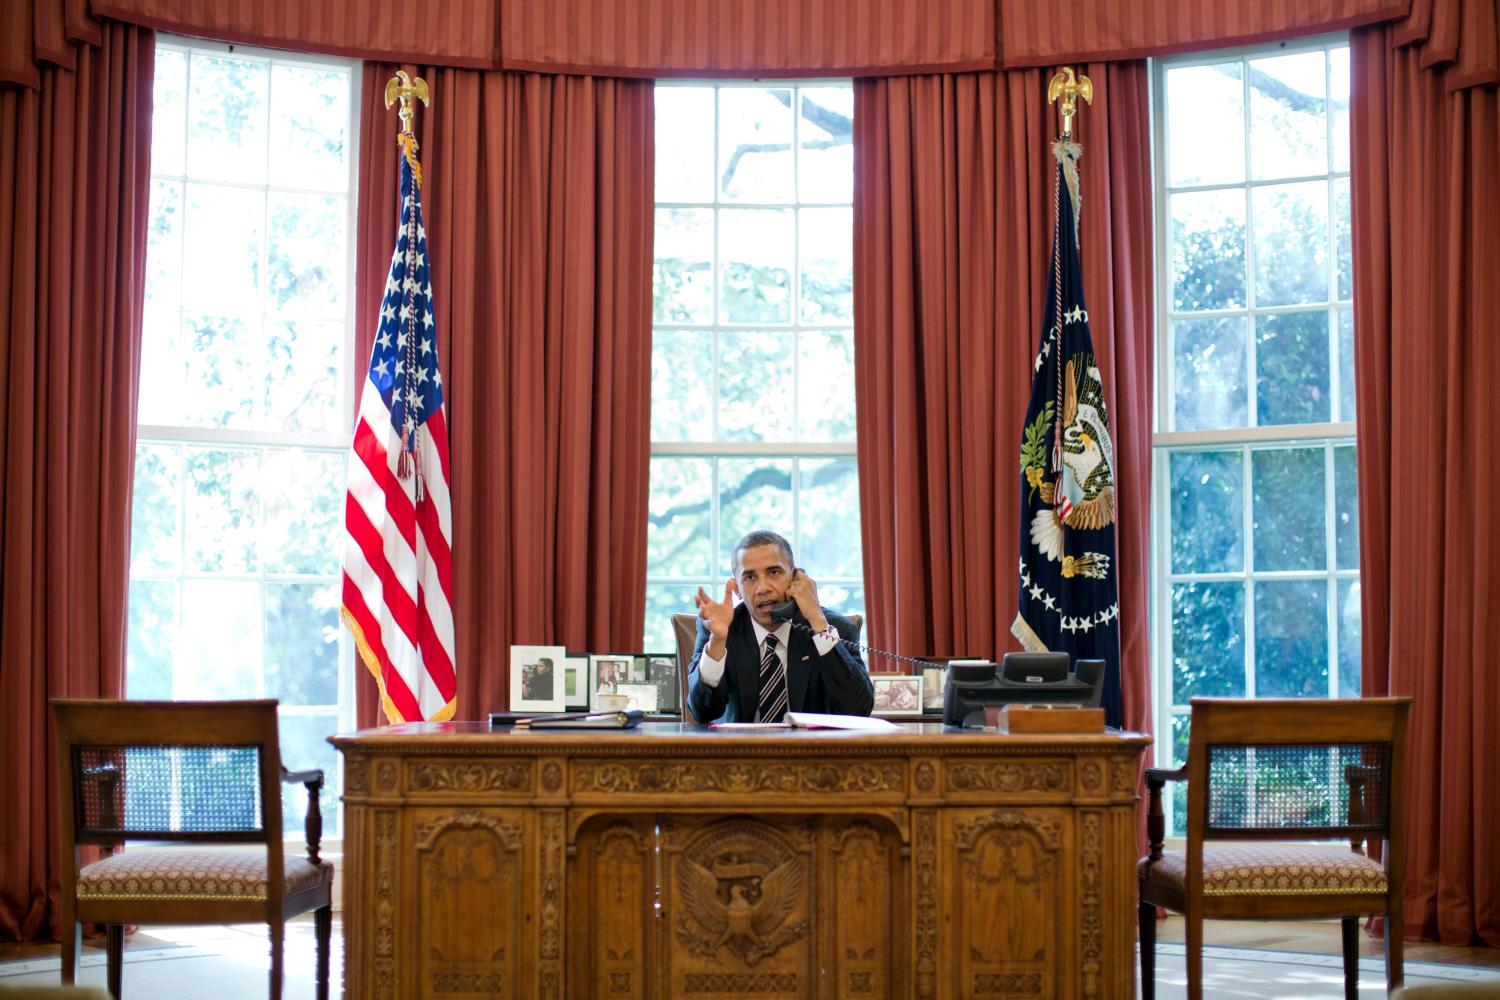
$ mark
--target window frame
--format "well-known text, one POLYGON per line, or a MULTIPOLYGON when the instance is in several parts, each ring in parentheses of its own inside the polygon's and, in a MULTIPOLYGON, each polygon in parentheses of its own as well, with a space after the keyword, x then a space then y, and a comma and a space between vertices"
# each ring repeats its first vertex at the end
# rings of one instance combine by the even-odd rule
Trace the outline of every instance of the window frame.
MULTIPOLYGON (((749 441, 724 439, 720 433, 718 408, 722 334, 771 328, 792 335, 796 345, 804 332, 848 332, 853 343, 854 317, 836 322, 803 321, 800 311, 802 280, 801 210, 853 208, 853 188, 848 202, 805 201, 800 198, 801 132, 800 94, 803 89, 847 87, 853 92, 854 80, 811 78, 750 80, 683 79, 657 81, 658 90, 673 88, 710 89, 714 92, 713 126, 707 140, 712 144, 715 182, 710 201, 653 200, 653 214, 664 209, 709 210, 713 215, 712 321, 705 324, 652 322, 653 344, 657 330, 706 332, 712 335, 712 368, 710 375, 711 425, 714 439, 699 441, 664 441, 651 437, 649 460, 697 458, 710 461, 710 549, 714 562, 733 539, 721 538, 721 459, 790 460, 792 467, 789 540, 795 553, 802 551, 801 524, 802 460, 856 458, 857 437, 842 441, 749 441), (723 200, 718 181, 721 168, 719 92, 726 90, 787 88, 792 91, 793 198, 786 203, 723 200), (721 210, 766 209, 790 211, 794 216, 791 261, 790 317, 785 324, 720 320, 720 214, 721 210)), ((646 574, 647 608, 652 587, 702 587, 717 599, 731 568, 725 564, 719 577, 646 574)), ((792 427, 800 432, 802 360, 795 346, 792 353, 792 427)), ((863 592, 862 557, 859 577, 821 574, 812 566, 812 574, 821 588, 836 587, 863 592)), ((652 630, 650 621, 644 622, 643 644, 652 630)), ((766 525, 775 531, 785 526, 766 525)))
MULTIPOLYGON (((356 369, 357 245, 359 199, 361 67, 360 60, 217 42, 161 33, 156 38, 156 52, 177 51, 186 57, 185 96, 192 92, 192 55, 228 55, 292 67, 337 68, 348 72, 349 84, 347 185, 344 191, 274 184, 268 169, 264 183, 196 180, 221 187, 263 192, 267 195, 259 266, 262 276, 269 273, 267 262, 270 254, 269 195, 276 193, 336 195, 346 198, 345 221, 346 232, 342 355, 335 393, 335 408, 343 428, 338 432, 279 431, 140 422, 136 424, 136 452, 151 446, 171 447, 184 459, 194 447, 253 453, 263 459, 267 451, 288 450, 334 455, 345 465, 352 446, 355 413, 356 369)), ((260 587, 262 649, 266 639, 265 596, 267 583, 318 583, 338 587, 342 577, 341 567, 328 575, 268 572, 263 561, 253 572, 213 573, 190 569, 186 553, 187 476, 178 473, 175 532, 179 548, 177 567, 172 571, 130 569, 128 581, 169 582, 179 584, 173 651, 174 675, 181 655, 184 607, 182 584, 191 580, 254 582, 260 587)), ((354 646, 345 628, 338 627, 337 704, 277 705, 280 719, 336 716, 339 729, 352 730, 356 723, 354 646)), ((167 181, 181 185, 184 192, 193 180, 185 158, 180 173, 167 173, 153 165, 149 182, 167 181)), ((338 815, 324 818, 334 836, 324 839, 325 849, 338 850, 342 839, 342 804, 336 797, 338 815)), ((330 788, 342 789, 343 757, 335 754, 338 772, 326 776, 330 788)), ((265 660, 255 683, 260 697, 265 697, 265 660)), ((183 273, 187 240, 179 240, 179 274, 183 273)), ((174 308, 180 331, 185 311, 180 297, 174 308)), ((256 313, 263 321, 272 314, 263 299, 256 313)), ((267 103, 270 108, 275 77, 268 81, 267 103)), ((188 118, 184 117, 183 151, 186 157, 188 118)), ((289 841, 302 838, 300 830, 288 830, 289 841)), ((276 153, 268 134, 267 161, 276 153)), ((179 356, 186 358, 189 347, 179 341, 179 356)), ((283 761, 295 770, 299 761, 283 761)))
MULTIPOLYGON (((1335 122, 1330 51, 1350 45, 1346 31, 1293 40, 1150 59, 1153 170, 1152 177, 1156 308, 1155 389, 1153 404, 1150 627, 1156 764, 1163 767, 1176 766, 1175 721, 1190 716, 1190 706, 1174 701, 1172 593, 1177 584, 1231 582, 1243 586, 1242 627, 1246 698, 1257 698, 1255 586, 1262 582, 1325 580, 1329 697, 1340 696, 1338 595, 1341 583, 1360 580, 1360 569, 1342 567, 1337 560, 1336 449, 1357 446, 1355 422, 1335 420, 1217 430, 1176 430, 1174 423, 1176 349, 1173 320, 1244 317, 1246 325, 1246 418, 1253 423, 1257 415, 1256 320, 1262 315, 1317 312, 1328 316, 1329 415, 1337 415, 1343 393, 1338 316, 1353 301, 1339 298, 1334 182, 1350 177, 1350 169, 1333 170, 1335 122), (1243 73, 1245 170, 1240 182, 1170 185, 1168 175, 1169 117, 1167 113, 1166 74, 1172 69, 1250 60, 1316 51, 1325 53, 1325 121, 1329 168, 1325 173, 1256 180, 1251 169, 1250 77, 1243 73), (1327 301, 1311 305, 1261 306, 1256 303, 1253 194, 1254 189, 1314 180, 1328 184, 1329 290, 1327 301), (1174 310, 1170 202, 1174 192, 1244 190, 1245 194, 1245 304, 1242 308, 1178 312, 1174 310), (1169 464, 1175 455, 1214 451, 1240 452, 1243 562, 1236 572, 1179 572, 1172 570, 1172 487, 1169 464), (1255 568, 1253 461, 1257 452, 1318 447, 1323 457, 1324 558, 1318 570, 1263 570, 1255 568)), ((1176 794, 1164 796, 1170 830, 1175 828, 1176 794)))

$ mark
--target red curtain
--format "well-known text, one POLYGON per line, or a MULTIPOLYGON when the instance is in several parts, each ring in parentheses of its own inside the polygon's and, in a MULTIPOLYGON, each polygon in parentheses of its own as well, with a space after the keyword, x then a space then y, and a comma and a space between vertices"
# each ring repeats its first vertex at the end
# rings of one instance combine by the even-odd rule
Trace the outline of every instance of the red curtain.
POLYGON ((735 76, 739 77, 858 76, 992 69, 997 65, 996 0, 943 0, 939 4, 912 0, 736 0, 732 3, 706 3, 701 0, 500 0, 502 55, 504 68, 607 74, 613 76, 735 76))
MULTIPOLYGON (((479 718, 508 704, 508 647, 512 644, 560 644, 576 650, 636 649, 643 627, 649 426, 654 157, 654 89, 650 82, 425 68, 433 110, 419 114, 424 206, 451 441, 458 718, 479 718)), ((364 378, 396 228, 396 120, 379 98, 395 67, 370 65, 365 68, 358 237, 358 385, 364 378)), ((374 683, 362 674, 359 697, 361 724, 378 722, 374 683)))
POLYGON ((1500 193, 1500 102, 1493 86, 1451 91, 1443 73, 1425 69, 1432 52, 1401 47, 1398 29, 1380 26, 1353 34, 1351 132, 1362 618, 1362 685, 1366 696, 1411 695, 1405 918, 1408 934, 1466 945, 1475 937, 1500 947, 1500 688, 1496 673, 1494 623, 1500 620, 1500 465, 1490 441, 1495 374, 1500 371, 1500 193))
POLYGON ((55 769, 48 699, 55 697, 120 697, 123 691, 127 574, 148 205, 154 40, 152 31, 112 24, 103 31, 101 48, 81 48, 75 70, 42 68, 38 90, 0 90, 0 300, 7 312, 0 347, 0 705, 0 909, 0 937, 23 939, 53 933, 57 901, 55 769))
MULTIPOLYGON (((1055 164, 1048 147, 1057 126, 1045 100, 1048 73, 1031 71, 860 80, 856 85, 855 310, 859 456, 867 597, 872 644, 910 655, 994 656, 1017 646, 1008 631, 1017 609, 1019 500, 1016 459, 1043 307, 1055 164)), ((1095 103, 1080 115, 1083 267, 1094 341, 1101 363, 1116 442, 1120 517, 1118 531, 1125 722, 1132 728, 1149 732, 1148 571, 1152 373, 1152 281, 1148 74, 1143 63, 1086 66, 1095 86, 1095 103)))

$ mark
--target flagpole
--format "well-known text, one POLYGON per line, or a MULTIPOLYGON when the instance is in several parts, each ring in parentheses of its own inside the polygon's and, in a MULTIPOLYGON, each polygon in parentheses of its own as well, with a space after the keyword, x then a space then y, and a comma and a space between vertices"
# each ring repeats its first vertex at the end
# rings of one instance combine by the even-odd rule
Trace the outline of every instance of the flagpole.
MULTIPOLYGON (((412 128, 415 111, 413 100, 420 100, 424 106, 429 105, 429 91, 425 80, 419 77, 410 78, 404 70, 398 70, 395 76, 388 81, 384 95, 387 110, 399 99, 400 105, 398 112, 400 128, 396 141, 412 171, 414 187, 420 188, 422 181, 420 161, 416 157, 419 145, 412 128)), ((401 445, 397 466, 397 477, 403 480, 416 473, 415 494, 419 502, 424 494, 415 421, 409 415, 400 431, 401 445)), ((415 310, 407 310, 404 365, 398 366, 407 376, 403 387, 405 398, 412 399, 410 380, 417 369, 416 346, 417 339, 415 310)), ((407 214, 406 252, 409 258, 416 254, 417 239, 415 214, 407 214)), ((414 270, 413 260, 407 259, 408 270, 414 270)))

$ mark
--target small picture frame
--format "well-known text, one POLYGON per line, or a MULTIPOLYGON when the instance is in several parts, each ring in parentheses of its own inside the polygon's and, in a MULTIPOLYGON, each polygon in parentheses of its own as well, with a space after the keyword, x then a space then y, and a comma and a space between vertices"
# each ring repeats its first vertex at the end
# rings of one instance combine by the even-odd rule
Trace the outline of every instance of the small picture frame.
POLYGON ((617 693, 618 684, 630 684, 634 658, 633 654, 596 654, 590 656, 588 699, 589 709, 599 709, 598 695, 617 693))
POLYGON ((565 655, 564 668, 564 687, 565 709, 569 711, 587 711, 589 704, 590 655, 569 652, 565 655))
POLYGON ((629 710, 639 710, 646 713, 654 713, 658 711, 657 690, 653 684, 645 684, 626 683, 617 685, 615 693, 628 699, 625 708, 629 710))
POLYGON ((898 674, 872 675, 871 680, 874 686, 874 704, 873 715, 883 717, 917 716, 923 714, 922 677, 898 674))
POLYGON ((944 692, 948 671, 946 667, 938 666, 932 666, 923 669, 922 676, 922 704, 924 712, 928 714, 941 713, 943 706, 944 692))
POLYGON ((561 712, 566 708, 564 671, 566 650, 559 646, 512 645, 510 649, 510 711, 531 712, 561 712))
POLYGON ((647 682, 657 689, 657 711, 676 713, 681 711, 677 663, 675 654, 656 654, 647 656, 647 682))

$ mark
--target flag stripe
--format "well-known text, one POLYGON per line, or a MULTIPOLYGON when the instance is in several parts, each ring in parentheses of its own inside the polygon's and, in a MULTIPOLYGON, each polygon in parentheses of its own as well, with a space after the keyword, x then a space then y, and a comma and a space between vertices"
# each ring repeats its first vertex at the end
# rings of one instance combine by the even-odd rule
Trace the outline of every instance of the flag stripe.
POLYGON ((351 496, 346 504, 346 524, 351 538, 381 588, 381 601, 390 613, 388 617, 398 627, 414 647, 416 642, 416 622, 415 595, 407 592, 403 587, 403 582, 386 558, 381 545, 389 540, 389 536, 383 536, 365 517, 363 511, 351 496))
POLYGON ((412 695, 401 676, 395 671, 381 641, 381 628, 365 604, 362 596, 346 574, 343 599, 344 607, 360 627, 368 646, 377 658, 384 694, 404 717, 411 718, 418 714, 416 700, 412 695))

